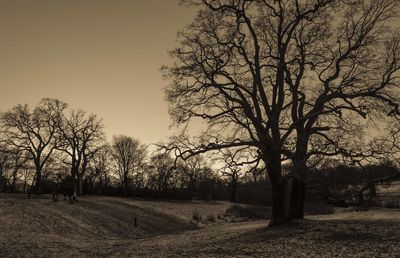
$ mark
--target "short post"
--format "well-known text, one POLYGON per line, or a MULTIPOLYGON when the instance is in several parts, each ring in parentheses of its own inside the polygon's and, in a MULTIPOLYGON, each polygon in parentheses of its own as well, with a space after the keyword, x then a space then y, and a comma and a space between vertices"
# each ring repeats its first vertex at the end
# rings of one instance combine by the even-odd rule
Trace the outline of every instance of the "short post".
POLYGON ((137 226, 137 217, 135 217, 134 220, 134 225, 136 229, 137 226))

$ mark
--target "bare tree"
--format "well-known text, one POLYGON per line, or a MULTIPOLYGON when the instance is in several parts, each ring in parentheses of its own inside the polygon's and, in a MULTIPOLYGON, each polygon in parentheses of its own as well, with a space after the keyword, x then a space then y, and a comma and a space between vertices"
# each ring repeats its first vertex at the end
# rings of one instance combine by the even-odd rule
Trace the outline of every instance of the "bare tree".
POLYGON ((204 157, 200 155, 198 155, 186 160, 182 166, 180 173, 181 173, 182 182, 190 191, 194 191, 198 183, 204 168, 206 164, 205 163, 204 157))
POLYGON ((162 153, 156 152, 151 156, 148 169, 149 175, 148 185, 152 188, 160 192, 164 192, 169 189, 176 185, 174 181, 175 176, 174 159, 166 153, 162 153))
POLYGON ((10 110, 1 114, 0 120, 2 133, 1 131, 2 142, 7 145, 17 149, 22 152, 27 152, 30 158, 34 163, 36 171, 36 184, 35 189, 37 193, 42 193, 42 170, 48 160, 57 146, 58 142, 57 133, 62 118, 62 114, 67 105, 56 99, 43 98, 37 107, 32 111, 30 111, 28 105, 17 105, 10 110))
POLYGON ((133 181, 134 174, 141 174, 143 167, 147 154, 146 150, 146 146, 142 144, 137 140, 131 137, 127 136, 114 136, 112 146, 112 155, 116 164, 116 168, 124 195, 127 195, 131 185, 132 179, 133 181))
POLYGON ((96 191, 99 195, 106 190, 106 188, 110 186, 111 166, 112 158, 111 149, 111 145, 105 144, 96 152, 91 161, 89 165, 89 173, 86 178, 86 184, 88 184, 91 192, 96 191))
POLYGON ((73 190, 76 198, 76 193, 83 194, 82 184, 87 164, 103 143, 104 139, 103 125, 101 120, 97 118, 97 116, 93 114, 89 115, 82 109, 72 110, 69 117, 63 119, 60 125, 60 140, 62 144, 58 149, 67 154, 69 162, 71 166, 71 174, 73 182, 73 190))
POLYGON ((221 172, 222 176, 227 178, 228 180, 228 185, 230 193, 230 198, 232 202, 236 202, 237 200, 237 188, 240 178, 243 174, 242 170, 244 165, 241 161, 242 159, 243 158, 237 155, 241 155, 241 152, 235 151, 228 149, 226 149, 222 151, 220 161, 221 159, 224 164, 223 166, 220 170, 220 174, 221 172))
POLYGON ((204 119, 208 126, 207 131, 196 141, 188 141, 183 137, 167 148, 177 156, 184 159, 206 152, 238 147, 250 149, 258 155, 253 161, 256 165, 261 160, 267 170, 272 189, 273 209, 270 225, 286 223, 292 218, 303 218, 304 184, 307 174, 307 162, 314 156, 356 155, 363 151, 354 144, 346 145, 356 138, 345 135, 363 136, 364 132, 356 124, 362 119, 374 119, 374 112, 394 114, 399 112, 396 89, 398 81, 400 50, 399 36, 390 25, 390 20, 395 19, 399 4, 398 0, 361 0, 353 1, 331 0, 312 0, 308 1, 292 0, 195 0, 183 2, 200 6, 200 11, 192 23, 178 35, 179 47, 170 52, 175 63, 163 68, 163 75, 172 82, 165 92, 170 105, 170 114, 176 124, 184 126, 195 118, 204 119), (282 174, 282 160, 291 160, 293 170, 287 175, 282 174))
POLYGON ((23 176, 22 170, 26 167, 28 161, 26 153, 22 152, 17 149, 13 148, 14 149, 0 149, 1 164, 2 174, 5 177, 8 191, 12 193, 17 191, 17 183, 23 176))

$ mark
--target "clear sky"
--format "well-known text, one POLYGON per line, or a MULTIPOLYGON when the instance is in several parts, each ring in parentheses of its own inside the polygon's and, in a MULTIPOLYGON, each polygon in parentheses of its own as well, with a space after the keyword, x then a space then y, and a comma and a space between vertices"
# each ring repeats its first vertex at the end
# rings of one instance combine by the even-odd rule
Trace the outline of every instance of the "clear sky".
POLYGON ((126 134, 140 139, 145 143, 151 143, 166 139, 171 134, 168 130, 170 120, 167 111, 167 104, 163 99, 163 88, 168 82, 162 80, 159 69, 161 65, 170 62, 167 51, 175 46, 176 32, 192 20, 195 10, 179 6, 177 0, 0 0, 0 112, 8 109, 17 103, 36 105, 42 97, 52 97, 65 101, 73 108, 79 107, 96 114, 103 119, 108 136, 115 134, 126 134))

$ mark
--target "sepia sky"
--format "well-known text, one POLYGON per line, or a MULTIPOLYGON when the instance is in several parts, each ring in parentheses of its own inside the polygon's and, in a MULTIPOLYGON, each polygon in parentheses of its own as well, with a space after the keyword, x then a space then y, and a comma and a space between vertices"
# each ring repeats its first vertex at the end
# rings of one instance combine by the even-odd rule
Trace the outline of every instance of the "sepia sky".
POLYGON ((169 134, 168 129, 170 122, 167 111, 167 104, 164 102, 162 88, 168 83, 162 80, 159 69, 161 65, 169 62, 167 50, 175 46, 176 32, 192 20, 195 11, 178 5, 178 0, 0 0, 0 111, 4 111, 19 103, 37 104, 42 97, 57 98, 66 102, 73 108, 80 107, 103 118, 108 136, 115 134, 126 134, 140 139, 147 144, 166 139, 169 134))

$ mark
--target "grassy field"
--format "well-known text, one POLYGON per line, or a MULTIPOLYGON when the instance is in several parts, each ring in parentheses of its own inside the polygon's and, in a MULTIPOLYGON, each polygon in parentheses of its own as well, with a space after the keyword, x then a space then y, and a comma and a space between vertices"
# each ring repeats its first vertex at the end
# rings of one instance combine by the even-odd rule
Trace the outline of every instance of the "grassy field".
POLYGON ((262 220, 231 222, 222 216, 231 203, 225 202, 208 203, 200 201, 177 202, 173 201, 140 200, 112 197, 85 197, 73 205, 63 201, 53 202, 46 196, 29 200, 24 196, 2 194, 0 198, 0 257, 167 257, 219 257, 223 256, 238 257, 400 257, 400 209, 374 209, 367 212, 356 212, 349 210, 341 210, 334 214, 307 216, 305 221, 296 221, 289 225, 273 228, 266 228, 268 221, 262 220), (202 217, 201 223, 194 223, 193 218, 194 211, 202 217), (134 226, 134 217, 137 217, 138 227, 134 226), (210 221, 206 218, 216 218, 210 221))

